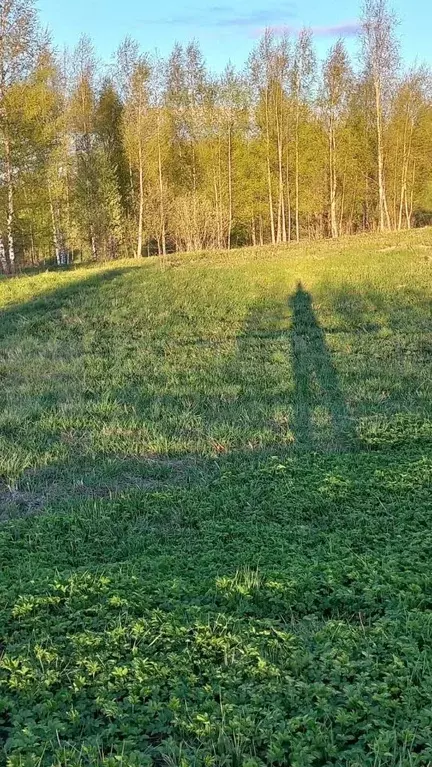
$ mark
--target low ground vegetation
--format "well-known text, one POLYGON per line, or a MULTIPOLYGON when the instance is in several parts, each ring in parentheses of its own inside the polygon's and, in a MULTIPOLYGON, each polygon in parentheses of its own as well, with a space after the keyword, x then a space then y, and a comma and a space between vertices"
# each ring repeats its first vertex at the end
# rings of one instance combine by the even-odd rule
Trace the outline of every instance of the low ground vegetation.
POLYGON ((152 765, 256 767, 265 765, 375 767, 432 765, 432 643, 431 510, 432 448, 431 381, 432 341, 431 300, 432 231, 422 231, 301 246, 249 250, 115 264, 0 280, 0 717, 1 763, 13 767, 141 767, 152 765))

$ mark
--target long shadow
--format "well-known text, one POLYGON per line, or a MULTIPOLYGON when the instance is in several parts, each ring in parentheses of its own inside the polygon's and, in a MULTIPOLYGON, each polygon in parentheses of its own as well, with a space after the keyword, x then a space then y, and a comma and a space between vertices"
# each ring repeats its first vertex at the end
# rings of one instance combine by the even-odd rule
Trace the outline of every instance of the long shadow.
POLYGON ((299 282, 296 290, 289 302, 293 312, 291 336, 292 361, 294 384, 294 411, 292 428, 297 446, 313 450, 315 440, 314 435, 313 412, 316 405, 321 404, 325 407, 331 420, 333 441, 335 449, 346 449, 355 445, 355 436, 343 394, 340 386, 337 372, 327 345, 324 332, 319 323, 314 310, 311 296, 299 282))
POLYGON ((109 283, 130 271, 131 267, 111 268, 104 271, 99 271, 95 274, 89 274, 72 282, 60 287, 55 286, 26 301, 12 304, 0 309, 0 340, 10 336, 18 331, 20 323, 27 321, 31 326, 31 330, 45 329, 45 325, 59 313, 69 303, 74 304, 78 301, 88 300, 92 291, 96 296, 102 286, 109 283))
MULTIPOLYGON (((39 765, 49 765, 70 754, 92 765, 146 747, 146 763, 198 763, 205 747, 213 764, 290 764, 299 753, 309 764, 373 763, 377 743, 393 743, 395 731, 403 733, 395 747, 393 763, 410 761, 403 732, 416 732, 414 760, 426 750, 430 735, 422 661, 430 652, 430 637, 425 630, 430 602, 429 477, 422 447, 410 442, 397 454, 314 454, 245 450, 213 460, 214 476, 204 473, 200 487, 175 487, 160 493, 158 485, 126 486, 143 479, 141 465, 128 465, 115 453, 107 488, 95 503, 77 503, 73 514, 40 515, 0 529, 0 655, 7 654, 1 670, 0 743, 7 740, 12 758, 19 759, 31 750, 39 765), (118 498, 111 499, 108 491, 124 477, 118 498), (341 723, 340 710, 354 710, 348 724, 341 723), (69 712, 86 710, 90 716, 73 718, 69 712), (56 737, 52 736, 52 710, 56 710, 56 737), (382 706, 373 692, 383 688, 382 706), (353 684, 361 705, 353 705, 353 684), (395 672, 394 658, 404 657, 395 672)), ((309 293, 299 284, 290 301, 292 320, 289 324, 287 295, 252 306, 230 363, 239 402, 227 411, 228 426, 248 418, 259 428, 282 398, 293 418, 296 441, 310 449, 318 437, 314 417, 320 404, 328 411, 338 448, 353 436, 339 377, 309 293)), ((9 344, 19 344, 24 326, 43 348, 51 329, 63 323, 65 344, 71 344, 77 327, 68 325, 68 306, 100 334, 102 308, 111 295, 103 283, 121 273, 109 272, 0 313, 9 344), (102 299, 88 321, 84 316, 102 286, 102 299)), ((201 396, 206 427, 210 428, 220 416, 208 410, 215 392, 191 385, 191 399, 201 396)), ((166 482, 175 465, 149 465, 149 479, 166 482)), ((366 327, 360 297, 349 327, 366 327)), ((77 453, 59 454, 62 482, 77 453)), ((397 315, 389 310, 389 322, 403 324, 408 309, 400 300, 397 315)), ((16 437, 36 430, 27 419, 16 437)), ((103 351, 116 343, 107 328, 103 351)), ((61 497, 53 503, 56 512, 66 509, 61 497)), ((100 448, 92 460, 100 464, 105 458, 100 448)), ((79 339, 71 351, 78 356, 83 351, 79 339)), ((169 417, 173 411, 173 398, 166 402, 169 417)), ((170 437, 169 420, 161 424, 170 437)), ((174 404, 184 408, 180 395, 174 404)), ((93 481, 99 487, 102 472, 93 481)))
POLYGON ((355 410, 360 426, 359 436, 375 449, 383 437, 387 445, 392 441, 409 437, 410 441, 427 440, 431 413, 430 368, 432 357, 432 307, 428 291, 422 288, 401 286, 396 290, 390 291, 379 290, 372 282, 364 281, 361 285, 343 284, 329 284, 323 286, 327 302, 339 330, 347 334, 347 342, 353 353, 347 355, 343 363, 344 381, 348 390, 354 392, 355 410), (373 422, 379 426, 381 436, 377 443, 373 422), (394 423, 391 428, 384 427, 385 422, 394 423))
MULTIPOLYGON (((109 268, 95 273, 88 272, 65 284, 48 283, 40 293, 20 301, 19 289, 16 293, 16 299, 0 309, 0 497, 4 478, 10 479, 9 473, 21 473, 11 465, 19 454, 20 461, 28 462, 25 456, 33 450, 36 434, 39 438, 43 430, 41 422, 55 412, 58 404, 70 384, 69 365, 76 360, 80 362, 84 354, 83 337, 87 326, 82 318, 89 306, 94 307, 94 326, 102 325, 103 319, 100 307, 104 307, 105 295, 109 298, 112 284, 130 271, 130 267, 109 268), (71 312, 74 316, 71 322, 71 312)), ((42 437, 42 444, 49 449, 61 441, 60 429, 42 437)), ((77 397, 82 391, 82 378, 75 376, 72 382, 81 384, 74 393, 77 397)))
POLYGON ((405 292, 389 297, 364 284, 357 290, 347 285, 324 285, 317 288, 322 306, 319 324, 310 295, 300 283, 289 300, 283 287, 263 291, 258 301, 251 304, 242 323, 215 337, 212 322, 195 330, 194 317, 187 323, 180 309, 169 324, 155 319, 152 338, 143 334, 139 316, 135 327, 119 317, 111 324, 110 307, 118 289, 123 301, 129 282, 122 277, 134 267, 111 268, 47 291, 31 300, 0 309, 0 344, 6 353, 0 374, 0 505, 46 506, 62 497, 102 497, 131 488, 152 489, 170 484, 184 484, 215 469, 214 460, 228 453, 291 450, 335 452, 429 439, 421 421, 426 412, 430 358, 430 321, 426 294, 405 292), (402 411, 416 415, 413 425, 387 429, 387 419, 402 411), (194 343, 200 348, 190 356, 181 349, 194 343), (326 340, 331 336, 331 349, 337 349, 337 368, 326 340), (2 487, 2 482, 17 491, 12 499, 2 487), (373 328, 392 331, 378 340, 373 328), (34 468, 35 450, 44 458, 34 468), (400 333, 409 328, 409 337, 402 343, 400 333))

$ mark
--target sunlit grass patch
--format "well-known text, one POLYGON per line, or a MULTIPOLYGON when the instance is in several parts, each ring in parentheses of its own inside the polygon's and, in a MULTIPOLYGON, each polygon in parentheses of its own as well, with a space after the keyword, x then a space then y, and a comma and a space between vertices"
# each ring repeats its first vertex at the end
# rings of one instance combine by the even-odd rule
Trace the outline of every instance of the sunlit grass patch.
POLYGON ((0 717, 1 764, 11 767, 141 767, 148 765, 259 767, 266 765, 377 767, 427 766, 432 762, 430 697, 432 688, 431 557, 432 416, 431 403, 431 267, 420 248, 432 236, 426 231, 288 248, 258 249, 169 260, 164 269, 153 259, 0 281, 0 717))

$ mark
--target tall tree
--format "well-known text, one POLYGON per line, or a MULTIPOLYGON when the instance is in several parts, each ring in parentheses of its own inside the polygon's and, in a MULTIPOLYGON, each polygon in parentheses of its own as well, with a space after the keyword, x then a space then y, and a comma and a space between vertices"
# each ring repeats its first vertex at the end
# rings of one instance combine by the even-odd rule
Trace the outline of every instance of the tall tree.
POLYGON ((158 57, 152 62, 150 84, 150 105, 151 121, 154 127, 148 147, 149 163, 154 182, 155 193, 158 203, 158 212, 155 233, 159 254, 165 256, 167 252, 168 190, 167 172, 168 156, 168 151, 171 135, 168 113, 166 93, 166 82, 167 74, 165 62, 158 57))
MULTIPOLYGON (((235 207, 235 163, 236 146, 244 130, 247 105, 246 93, 243 80, 235 71, 230 62, 225 69, 216 85, 217 94, 214 109, 217 115, 219 133, 218 138, 218 157, 222 147, 225 160, 223 164, 225 171, 221 174, 225 179, 225 184, 220 186, 226 188, 226 234, 221 236, 221 245, 226 245, 227 249, 231 249, 233 234, 235 207)), ((223 199, 223 192, 221 187, 219 197, 223 199)), ((224 219, 222 215, 221 219, 222 223, 224 219)))
POLYGON ((117 51, 117 69, 122 87, 124 102, 124 138, 131 169, 137 173, 138 179, 137 210, 137 234, 135 256, 142 257, 144 240, 145 173, 145 140, 149 125, 149 83, 151 71, 148 58, 140 53, 137 43, 128 37, 117 51))
POLYGON ((8 252, 6 257, 2 232, 0 232, 1 247, 0 254, 4 267, 13 272, 15 268, 15 242, 14 237, 15 219, 14 191, 16 170, 14 162, 14 139, 11 127, 13 105, 18 103, 13 96, 14 89, 26 80, 34 66, 42 40, 34 0, 3 0, 0 4, 0 137, 2 152, 3 173, 7 189, 7 232, 8 252))
POLYGON ((106 77, 103 81, 98 95, 95 110, 95 132, 98 143, 103 149, 110 164, 113 169, 121 200, 124 216, 130 212, 130 188, 128 164, 123 138, 124 106, 111 78, 106 77))
POLYGON ((342 40, 338 40, 331 49, 324 63, 323 74, 322 107, 325 128, 328 141, 328 159, 329 195, 330 221, 330 230, 332 238, 337 238, 339 234, 339 224, 337 212, 338 166, 338 151, 337 143, 338 129, 343 113, 346 109, 349 95, 349 85, 352 79, 347 52, 342 40))
POLYGON ((381 229, 409 227, 432 222, 432 94, 430 70, 418 66, 409 71, 400 67, 395 18, 385 0, 364 0, 361 39, 362 66, 355 76, 344 44, 339 40, 328 53, 318 80, 311 30, 303 30, 295 39, 267 30, 251 52, 245 72, 240 76, 229 64, 219 77, 210 74, 198 43, 176 45, 167 59, 143 53, 135 42, 127 38, 117 53, 114 67, 107 71, 99 65, 89 38, 82 38, 73 54, 55 55, 40 30, 33 0, 3 0, 0 4, 0 269, 4 272, 55 257, 60 265, 69 254, 80 253, 82 258, 113 258, 127 253, 164 255, 169 252, 273 243, 381 229))
POLYGON ((313 96, 313 90, 312 86, 316 65, 316 59, 313 47, 312 34, 310 30, 304 28, 300 33, 295 47, 294 62, 292 70, 292 88, 295 107, 295 229, 297 243, 300 239, 300 143, 301 121, 302 112, 313 96))
POLYGON ((98 259, 97 242, 94 222, 91 213, 94 209, 94 201, 95 169, 93 165, 93 153, 95 133, 95 121, 97 90, 97 63, 93 46, 89 37, 83 36, 80 40, 73 54, 72 71, 72 84, 69 102, 69 123, 76 156, 76 175, 77 193, 75 202, 78 207, 77 214, 77 219, 84 244, 90 246, 92 258, 98 259))
POLYGON ((272 168, 272 157, 271 126, 272 122, 271 101, 275 48, 274 36, 271 30, 267 29, 249 60, 249 66, 251 77, 251 82, 257 101, 258 121, 262 123, 265 147, 268 206, 271 240, 272 244, 276 244, 276 235, 274 201, 274 188, 272 168))
POLYGON ((379 227, 381 231, 391 228, 387 199, 385 173, 385 147, 384 132, 385 114, 390 97, 393 81, 399 65, 399 45, 395 34, 397 23, 396 17, 389 7, 386 0, 364 0, 362 10, 362 32, 361 36, 363 59, 366 71, 371 77, 374 91, 377 151, 377 171, 379 218, 379 227))

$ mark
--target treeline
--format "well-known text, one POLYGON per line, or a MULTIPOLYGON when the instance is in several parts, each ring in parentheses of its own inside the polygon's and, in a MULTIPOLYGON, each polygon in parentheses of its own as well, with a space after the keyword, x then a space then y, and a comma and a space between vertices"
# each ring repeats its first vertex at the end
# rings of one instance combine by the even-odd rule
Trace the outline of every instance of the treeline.
POLYGON ((60 55, 40 28, 33 0, 2 0, 0 7, 0 267, 5 272, 13 272, 18 265, 36 264, 55 258, 60 265, 74 258, 101 259, 266 243, 279 243, 380 229, 402 229, 432 221, 432 93, 430 71, 420 66, 404 71, 399 58, 397 24, 385 0, 364 0, 356 61, 351 61, 341 39, 332 47, 325 61, 317 61, 312 34, 306 29, 294 37, 264 33, 240 73, 229 64, 220 76, 209 72, 198 44, 176 45, 167 60, 145 54, 131 38, 122 42, 109 67, 99 65, 90 41, 84 37, 73 52, 60 55))

